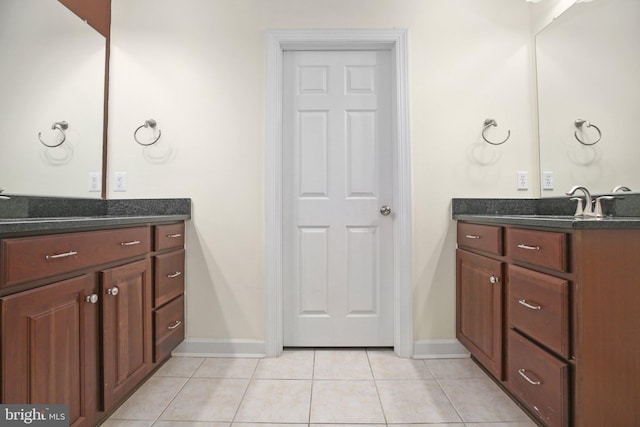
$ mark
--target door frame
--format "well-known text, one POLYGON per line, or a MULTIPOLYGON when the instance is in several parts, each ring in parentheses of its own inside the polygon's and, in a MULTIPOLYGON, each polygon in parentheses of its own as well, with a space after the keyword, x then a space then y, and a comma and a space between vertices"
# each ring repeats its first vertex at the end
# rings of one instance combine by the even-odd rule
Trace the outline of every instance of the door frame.
POLYGON ((278 357, 283 349, 283 239, 282 140, 283 131, 282 102, 283 78, 283 52, 289 50, 387 50, 391 52, 392 94, 393 175, 394 239, 394 351, 398 356, 408 358, 413 357, 413 304, 411 280, 412 256, 411 230, 410 145, 408 82, 408 45, 407 30, 274 30, 268 32, 267 43, 266 132, 265 167, 265 200, 266 204, 265 265, 266 274, 265 295, 265 353, 267 357, 278 357))

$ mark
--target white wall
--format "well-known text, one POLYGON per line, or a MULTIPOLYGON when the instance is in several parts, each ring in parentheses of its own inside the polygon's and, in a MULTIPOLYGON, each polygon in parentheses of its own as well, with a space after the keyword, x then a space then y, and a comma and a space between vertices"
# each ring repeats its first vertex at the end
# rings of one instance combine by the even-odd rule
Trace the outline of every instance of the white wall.
POLYGON ((109 119, 109 177, 116 171, 128 172, 128 193, 109 192, 109 197, 192 197, 193 218, 188 227, 187 262, 187 336, 196 338, 264 340, 265 128, 266 34, 269 29, 374 28, 406 28, 409 32, 410 107, 412 151, 414 334, 416 340, 446 339, 455 337, 455 224, 450 218, 451 197, 536 197, 538 192, 536 179, 531 179, 532 189, 521 193, 516 190, 516 170, 533 172, 537 170, 528 4, 520 0, 113 0, 113 11, 109 119), (150 117, 156 118, 162 131, 161 145, 145 151, 132 140, 132 131, 150 117), (511 140, 498 148, 481 142, 482 125, 485 118, 495 118, 499 125, 488 133, 499 140, 511 129, 511 140))

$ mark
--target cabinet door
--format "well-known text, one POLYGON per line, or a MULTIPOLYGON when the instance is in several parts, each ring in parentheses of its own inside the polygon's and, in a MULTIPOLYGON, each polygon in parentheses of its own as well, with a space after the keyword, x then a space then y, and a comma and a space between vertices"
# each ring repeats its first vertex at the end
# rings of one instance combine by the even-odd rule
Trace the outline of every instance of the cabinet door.
POLYGON ((97 283, 93 275, 82 276, 2 298, 0 302, 2 333, 2 403, 69 404, 70 425, 76 427, 92 425, 97 407, 97 393, 98 305, 95 300, 87 302, 85 298, 97 291, 97 283))
POLYGON ((474 357, 499 379, 503 379, 503 363, 502 359, 503 349, 503 266, 502 262, 461 250, 457 250, 457 337, 470 351, 474 357))
POLYGON ((101 288, 103 303, 103 410, 108 410, 137 385, 150 372, 152 361, 151 290, 151 274, 150 259, 145 259, 101 272, 101 288))

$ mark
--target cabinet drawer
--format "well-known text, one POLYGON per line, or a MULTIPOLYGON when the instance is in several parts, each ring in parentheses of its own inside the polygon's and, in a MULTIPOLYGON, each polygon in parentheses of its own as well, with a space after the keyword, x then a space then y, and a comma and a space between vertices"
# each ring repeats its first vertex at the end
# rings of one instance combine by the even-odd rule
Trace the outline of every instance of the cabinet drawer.
POLYGON ((173 224, 157 226, 155 228, 154 250, 159 251, 173 248, 184 247, 184 240, 185 226, 183 222, 178 224, 173 224))
POLYGON ((171 351, 184 339, 184 296, 181 296, 172 301, 160 308, 155 310, 154 315, 155 343, 154 362, 160 361, 169 356, 171 351))
POLYGON ((508 388, 533 412, 550 427, 569 426, 569 369, 568 365, 543 350, 513 330, 509 330, 508 336, 507 379, 508 388))
POLYGON ((2 278, 0 286, 4 287, 32 280, 43 278, 145 254, 150 251, 150 229, 146 227, 140 227, 103 231, 72 233, 66 234, 10 239, 2 240, 2 278))
POLYGON ((569 293, 568 284, 566 280, 511 265, 508 270, 507 303, 507 314, 508 324, 541 343, 564 357, 569 357, 569 293))
POLYGON ((184 292, 184 275, 185 253, 184 249, 173 251, 165 254, 154 256, 155 268, 154 306, 158 307, 184 292))
POLYGON ((507 229, 506 234, 506 255, 512 259, 560 271, 567 271, 567 239, 564 233, 549 232, 521 229, 507 229))
POLYGON ((498 255, 502 255, 503 250, 502 235, 502 227, 473 224, 458 222, 457 227, 457 243, 459 247, 464 247, 479 250, 498 255))

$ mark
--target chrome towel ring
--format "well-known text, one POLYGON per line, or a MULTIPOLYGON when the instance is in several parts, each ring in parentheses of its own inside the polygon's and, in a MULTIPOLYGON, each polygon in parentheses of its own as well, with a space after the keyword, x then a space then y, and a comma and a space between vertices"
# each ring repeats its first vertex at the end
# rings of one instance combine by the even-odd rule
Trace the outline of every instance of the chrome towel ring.
POLYGON ((602 138, 602 134, 599 128, 595 125, 586 120, 581 119, 577 119, 575 122, 576 132, 575 130, 574 135, 578 142, 584 145, 589 146, 597 144, 602 138), (595 128, 598 133, 598 137, 593 143, 588 143, 580 139, 578 135, 578 131, 584 124, 587 128, 591 127, 595 128))
POLYGON ((161 135, 161 130, 157 129, 158 133, 157 137, 148 143, 143 143, 138 139, 137 134, 142 128, 151 128, 152 130, 156 130, 157 122, 153 119, 149 119, 144 122, 144 124, 140 126, 134 131, 133 136, 135 141, 139 144, 143 146, 150 146, 156 143, 160 139, 161 135))
POLYGON ((503 141, 499 142, 493 142, 487 139, 485 133, 487 129, 493 126, 497 126, 497 122, 493 119, 486 119, 484 122, 484 128, 482 132, 482 138, 488 143, 492 145, 500 145, 504 143, 509 139, 510 135, 510 131, 509 129, 506 137, 503 141))
POLYGON ((64 121, 54 122, 51 127, 52 130, 58 130, 62 136, 62 139, 58 143, 54 144, 48 144, 43 141, 41 137, 42 133, 40 131, 38 134, 38 138, 43 145, 50 148, 54 148, 59 146, 63 144, 66 139, 66 135, 65 130, 68 129, 68 122, 64 121))

